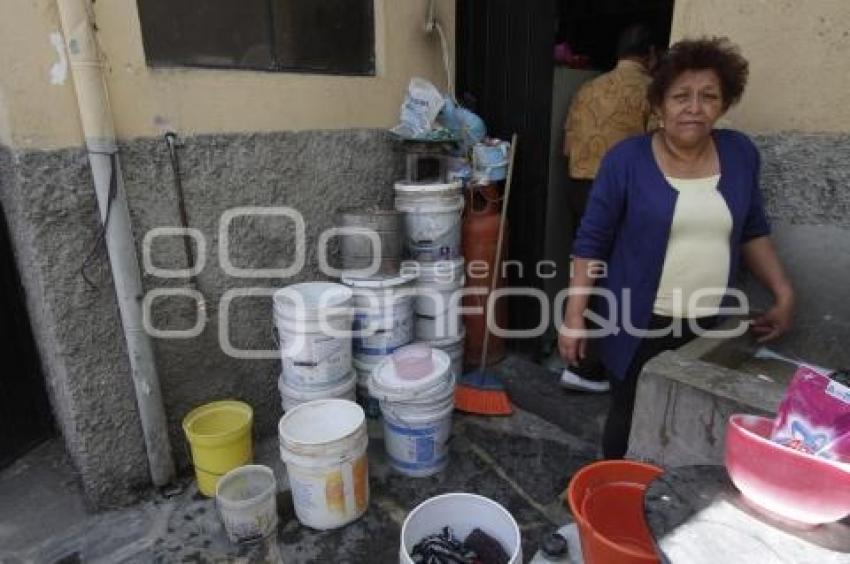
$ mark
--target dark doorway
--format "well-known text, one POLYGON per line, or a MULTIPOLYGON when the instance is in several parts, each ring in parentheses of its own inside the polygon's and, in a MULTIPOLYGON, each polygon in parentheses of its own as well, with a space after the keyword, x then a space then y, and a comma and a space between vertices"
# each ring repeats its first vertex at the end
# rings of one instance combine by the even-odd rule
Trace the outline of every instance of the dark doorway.
MULTIPOLYGON (((551 191, 563 191, 566 165, 561 149, 563 118, 571 96, 561 90, 563 83, 572 88, 597 74, 611 69, 616 62, 616 46, 620 32, 631 24, 642 23, 653 29, 655 45, 663 49, 669 40, 674 0, 458 0, 456 5, 457 97, 485 120, 489 135, 505 139, 517 132, 519 139, 509 214, 509 260, 522 262, 522 269, 508 268, 510 286, 545 290, 550 297, 555 286, 567 284, 571 225, 565 214, 554 211, 551 191), (582 67, 573 67, 584 77, 565 76, 554 57, 555 45, 565 41, 584 61, 582 67), (564 234, 557 245, 564 254, 556 260, 559 279, 544 281, 539 274, 546 261, 554 258, 551 252, 553 231, 564 234)), ((511 296, 509 300, 509 327, 513 330, 533 329, 540 325, 543 305, 533 298, 511 296)), ((515 350, 536 354, 540 351, 541 338, 523 338, 509 342, 515 350)), ((549 334, 539 336, 552 339, 551 326, 549 334)))
POLYGON ((0 468, 5 467, 26 451, 55 434, 54 427, 38 356, 35 347, 12 249, 4 213, 0 208, 0 357, 5 365, 0 374, 0 468))
MULTIPOLYGON (((552 57, 557 17, 557 2, 553 0, 458 0, 456 25, 457 63, 457 92, 487 123, 488 135, 507 140, 516 132, 518 139, 515 168, 508 218, 510 231, 508 257, 523 262, 522 272, 515 268, 508 269, 510 285, 541 288, 540 280, 534 274, 536 265, 542 257, 545 228, 543 218, 546 199, 547 170, 549 157, 549 130, 553 68, 552 57)), ((541 317, 540 306, 533 299, 514 297, 509 300, 510 328, 525 329, 536 327, 541 317)), ((512 344, 523 347, 534 344, 533 340, 518 340, 512 344)))

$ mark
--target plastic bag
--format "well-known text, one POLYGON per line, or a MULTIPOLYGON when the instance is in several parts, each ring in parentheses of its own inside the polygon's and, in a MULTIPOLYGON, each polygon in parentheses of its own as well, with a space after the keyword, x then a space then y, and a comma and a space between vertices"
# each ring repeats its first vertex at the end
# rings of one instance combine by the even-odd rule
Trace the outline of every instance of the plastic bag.
POLYGON ((483 121, 479 116, 467 109, 456 105, 451 99, 446 99, 444 106, 438 116, 437 121, 451 132, 454 137, 458 139, 459 143, 459 154, 466 155, 473 146, 483 140, 486 134, 486 127, 483 121))
POLYGON ((436 118, 445 103, 444 97, 434 85, 425 79, 415 77, 410 81, 405 99, 401 107, 400 123, 391 130, 398 135, 408 138, 420 138, 432 130, 436 118))
POLYGON ((807 366, 799 366, 780 405, 771 436, 774 441, 800 451, 845 463, 850 463, 850 386, 846 385, 845 372, 827 376, 807 366))
POLYGON ((484 142, 476 144, 473 148, 473 161, 474 175, 481 183, 497 182, 505 179, 508 165, 508 158, 510 151, 510 143, 496 139, 489 139, 484 142))

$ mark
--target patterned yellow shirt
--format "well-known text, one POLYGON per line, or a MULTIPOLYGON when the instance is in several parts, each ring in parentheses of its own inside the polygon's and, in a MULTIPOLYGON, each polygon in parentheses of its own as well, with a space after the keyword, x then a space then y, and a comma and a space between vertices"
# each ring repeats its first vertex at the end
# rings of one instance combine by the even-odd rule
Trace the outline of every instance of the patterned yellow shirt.
POLYGON ((628 137, 646 132, 651 110, 646 94, 650 78, 644 67, 635 61, 620 60, 615 69, 583 84, 573 98, 565 125, 564 155, 569 158, 569 176, 579 179, 594 179, 603 156, 614 144, 628 137))

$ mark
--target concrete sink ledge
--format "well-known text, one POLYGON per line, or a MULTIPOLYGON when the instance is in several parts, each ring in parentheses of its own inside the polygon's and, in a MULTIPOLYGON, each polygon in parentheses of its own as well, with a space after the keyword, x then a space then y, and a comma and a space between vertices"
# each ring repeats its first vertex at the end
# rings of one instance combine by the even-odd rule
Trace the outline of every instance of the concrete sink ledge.
POLYGON ((794 372, 794 366, 780 361, 753 358, 757 345, 749 335, 731 339, 699 338, 678 350, 663 353, 646 364, 639 381, 627 457, 649 461, 667 467, 710 464, 723 464, 725 431, 729 415, 741 413, 773 417, 794 372))

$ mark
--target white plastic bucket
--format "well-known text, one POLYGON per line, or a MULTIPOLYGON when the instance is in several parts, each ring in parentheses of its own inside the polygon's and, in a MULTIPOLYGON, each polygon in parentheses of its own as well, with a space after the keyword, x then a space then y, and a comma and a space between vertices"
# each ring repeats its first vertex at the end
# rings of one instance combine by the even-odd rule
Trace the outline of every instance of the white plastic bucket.
POLYGON ((344 278, 343 282, 353 289, 354 323, 353 353, 359 357, 371 356, 382 357, 391 353, 396 349, 410 343, 413 339, 414 288, 413 287, 414 275, 380 279, 356 279, 344 278))
POLYGON ((405 213, 405 250, 408 257, 416 260, 433 261, 444 259, 453 259, 461 256, 461 215, 464 205, 464 201, 460 191, 461 186, 460 182, 433 184, 421 184, 398 182, 395 186, 395 208, 405 213))
POLYGON ((404 273, 413 270, 418 274, 416 285, 416 298, 414 306, 415 323, 414 334, 416 340, 425 341, 441 340, 459 337, 463 330, 459 291, 465 284, 464 265, 464 258, 452 260, 443 260, 430 263, 405 263, 402 268, 404 273))
POLYGON ((325 282, 309 282, 291 285, 276 292, 273 301, 274 319, 280 340, 282 368, 289 384, 301 388, 322 388, 344 379, 351 369, 352 353, 351 327, 353 318, 352 291, 344 285, 325 282))
POLYGON ((451 361, 451 371, 455 378, 459 378, 463 374, 464 366, 464 350, 465 330, 463 330, 460 336, 434 341, 422 341, 433 348, 442 350, 448 354, 451 361))
POLYGON ((450 527, 456 537, 463 540, 477 527, 499 542, 510 558, 508 564, 519 564, 523 562, 520 529, 515 519, 502 505, 485 497, 468 493, 450 493, 430 498, 423 502, 410 512, 402 525, 399 560, 399 564, 415 564, 410 554, 414 546, 427 536, 438 533, 446 526, 450 527))
POLYGON ((230 471, 219 480, 216 487, 216 503, 228 536, 233 543, 248 543, 263 539, 275 531, 278 521, 276 504, 277 484, 272 469, 261 465, 245 465, 230 471))
POLYGON ((303 525, 321 530, 334 529, 345 525, 361 517, 367 509, 369 501, 368 462, 367 454, 368 438, 363 410, 354 402, 330 398, 302 404, 284 415, 278 423, 281 460, 285 463, 293 498, 296 516, 303 525))
POLYGON ((337 398, 356 402, 357 373, 352 369, 344 379, 325 388, 300 388, 289 385, 285 375, 281 374, 278 385, 281 397, 283 411, 287 412, 301 404, 316 400, 337 398))
POLYGON ((379 400, 383 419, 384 439, 388 460, 391 467, 402 474, 413 477, 423 477, 432 475, 443 470, 449 462, 449 443, 454 405, 455 379, 450 370, 450 358, 442 350, 432 349, 433 369, 431 373, 417 380, 407 380, 398 376, 391 358, 385 360, 375 368, 370 379, 370 394, 379 400))

